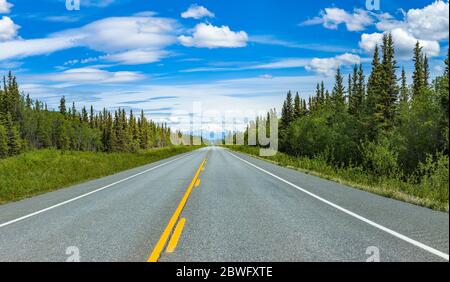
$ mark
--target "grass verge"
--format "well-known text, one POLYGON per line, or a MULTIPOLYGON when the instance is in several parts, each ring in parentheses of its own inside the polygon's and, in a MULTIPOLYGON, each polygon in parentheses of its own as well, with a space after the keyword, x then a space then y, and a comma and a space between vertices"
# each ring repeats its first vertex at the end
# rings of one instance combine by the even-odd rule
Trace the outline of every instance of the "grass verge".
POLYGON ((430 185, 429 181, 423 181, 419 184, 406 182, 397 178, 389 177, 375 177, 369 174, 359 167, 335 168, 323 160, 304 157, 296 157, 278 152, 275 156, 269 157, 259 157, 259 148, 246 146, 224 146, 230 149, 239 152, 282 166, 293 169, 308 174, 316 176, 342 184, 355 188, 383 196, 422 206, 436 210, 449 212, 448 178, 437 185, 430 185))
POLYGON ((94 179, 110 175, 115 173, 161 160, 173 156, 191 151, 200 148, 193 146, 171 147, 141 151, 137 153, 110 153, 88 152, 63 152, 56 150, 40 150, 32 151, 16 156, 5 159, 0 159, 0 204, 4 204, 8 202, 15 201, 94 179))

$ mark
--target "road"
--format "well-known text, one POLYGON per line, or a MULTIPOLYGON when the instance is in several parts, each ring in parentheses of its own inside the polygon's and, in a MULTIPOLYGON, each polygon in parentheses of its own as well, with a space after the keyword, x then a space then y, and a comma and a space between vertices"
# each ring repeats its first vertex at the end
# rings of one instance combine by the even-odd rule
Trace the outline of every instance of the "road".
POLYGON ((278 261, 391 261, 448 261, 449 245, 449 215, 354 189, 218 147, 208 147, 135 169, 21 201, 0 206, 0 261, 65 261, 69 260, 92 261, 179 261, 263 262, 278 261))

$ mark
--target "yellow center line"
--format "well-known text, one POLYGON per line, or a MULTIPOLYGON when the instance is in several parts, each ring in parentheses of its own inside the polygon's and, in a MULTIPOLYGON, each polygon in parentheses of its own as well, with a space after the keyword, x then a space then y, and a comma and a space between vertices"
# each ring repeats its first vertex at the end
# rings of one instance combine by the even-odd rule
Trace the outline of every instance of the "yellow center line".
POLYGON ((186 220, 185 218, 181 218, 178 223, 172 236, 168 244, 166 251, 168 253, 173 253, 176 248, 181 234, 185 224, 186 220))
POLYGON ((189 186, 178 206, 171 218, 168 224, 152 252, 147 262, 157 262, 161 254, 174 227, 177 222, 180 215, 183 210, 197 180, 201 172, 206 161, 206 159, 204 159, 196 173, 189 186))

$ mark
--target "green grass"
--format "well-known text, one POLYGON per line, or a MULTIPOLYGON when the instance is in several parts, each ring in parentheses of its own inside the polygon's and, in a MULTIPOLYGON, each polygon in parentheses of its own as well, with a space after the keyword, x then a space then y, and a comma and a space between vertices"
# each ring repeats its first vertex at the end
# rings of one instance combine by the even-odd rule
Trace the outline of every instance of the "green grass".
POLYGON ((98 178, 113 174, 122 171, 147 164, 176 155, 197 149, 200 147, 180 147, 182 146, 157 149, 147 150, 136 153, 110 153, 88 152, 63 152, 56 150, 41 150, 31 151, 17 156, 4 159, 0 159, 0 204, 18 200, 98 178))
POLYGON ((418 183, 407 182, 398 177, 389 176, 376 177, 369 174, 359 167, 349 167, 341 168, 333 167, 325 161, 320 159, 313 159, 305 157, 295 157, 280 152, 271 157, 259 157, 259 148, 255 147, 241 146, 227 146, 227 148, 263 159, 272 163, 343 184, 348 186, 380 195, 433 209, 448 212, 449 208, 449 197, 448 162, 443 164, 439 170, 429 177, 424 178, 418 183))

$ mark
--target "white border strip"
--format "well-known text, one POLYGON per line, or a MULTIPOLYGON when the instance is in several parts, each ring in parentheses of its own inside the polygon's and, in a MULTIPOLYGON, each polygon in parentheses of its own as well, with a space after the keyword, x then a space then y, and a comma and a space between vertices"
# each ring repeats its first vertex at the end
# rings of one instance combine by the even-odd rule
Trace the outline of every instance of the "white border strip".
POLYGON ((0 228, 13 224, 26 219, 43 213, 56 208, 78 200, 116 185, 146 173, 164 166, 191 155, 192 154, 187 154, 189 155, 182 156, 162 164, 156 166, 136 174, 128 177, 95 190, 68 200, 52 206, 46 208, 32 213, 10 221, 0 224, 0 228))
POLYGON ((341 211, 370 225, 394 236, 426 251, 442 258, 448 261, 449 259, 449 255, 422 243, 408 237, 374 222, 357 214, 337 205, 314 194, 306 190, 263 169, 235 155, 227 150, 227 152, 236 158, 271 176, 299 190, 320 201, 341 211))

